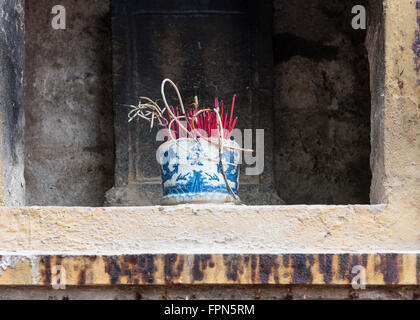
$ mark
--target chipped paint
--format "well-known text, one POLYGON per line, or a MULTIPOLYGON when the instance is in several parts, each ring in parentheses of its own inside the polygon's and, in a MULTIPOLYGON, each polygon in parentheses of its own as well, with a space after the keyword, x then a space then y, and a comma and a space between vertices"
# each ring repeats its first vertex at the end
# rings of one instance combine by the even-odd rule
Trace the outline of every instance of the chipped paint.
POLYGON ((18 256, 0 256, 0 276, 1 276, 3 272, 10 268, 16 269, 17 265, 19 265, 19 263, 26 259, 26 257, 18 256))
POLYGON ((31 256, 30 259, 30 263, 32 274, 32 284, 35 285, 39 284, 40 278, 40 265, 38 257, 34 256, 31 256))

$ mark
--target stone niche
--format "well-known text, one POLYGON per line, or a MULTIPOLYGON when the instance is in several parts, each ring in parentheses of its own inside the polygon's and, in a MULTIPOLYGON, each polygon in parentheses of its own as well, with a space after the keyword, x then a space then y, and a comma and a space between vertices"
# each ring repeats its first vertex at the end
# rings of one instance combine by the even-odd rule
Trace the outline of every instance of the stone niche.
POLYGON ((368 6, 367 1, 314 0, 236 1, 185 1, 96 0, 80 3, 75 0, 66 0, 68 26, 65 31, 52 31, 50 19, 44 19, 55 3, 49 0, 27 0, 25 6, 26 35, 25 154, 26 205, 136 206, 157 204, 162 194, 159 166, 155 159, 155 151, 160 142, 155 141, 156 132, 140 121, 128 123, 126 104, 136 104, 139 94, 160 99, 160 82, 169 77, 178 84, 187 105, 195 94, 208 105, 217 94, 229 103, 233 94, 237 94, 238 125, 242 129, 265 129, 264 173, 259 176, 247 176, 241 171, 240 194, 245 204, 338 204, 369 203, 370 173, 370 114, 369 65, 365 44, 366 30, 351 29, 352 9, 355 4, 368 6))
POLYGON ((112 1, 114 66, 114 96, 116 152, 115 186, 106 196, 111 205, 156 204, 161 192, 159 168, 155 160, 155 151, 159 144, 145 122, 127 123, 126 109, 120 106, 125 103, 135 104, 140 94, 160 98, 160 83, 166 76, 177 82, 188 104, 196 93, 202 101, 209 103, 216 94, 229 99, 234 93, 238 94, 239 128, 265 129, 265 170, 262 176, 245 176, 242 169, 240 194, 246 204, 280 204, 283 198, 287 204, 310 203, 339 204, 369 202, 370 172, 369 164, 370 148, 370 109, 369 68, 366 49, 364 45, 365 31, 352 29, 350 24, 352 3, 339 1, 277 1, 237 1, 153 1, 112 1))
POLYGON ((192 103, 195 94, 206 105, 211 104, 217 94, 230 103, 232 96, 236 93, 239 129, 265 129, 264 174, 257 176, 246 176, 242 165, 241 176, 241 198, 246 203, 282 204, 274 189, 272 162, 273 153, 272 142, 272 71, 273 65, 271 45, 271 3, 254 1, 139 1, 123 1, 112 1, 114 101, 116 150, 115 187, 106 195, 110 205, 150 205, 159 203, 161 195, 160 169, 156 161, 155 151, 161 142, 154 141, 157 129, 150 131, 150 126, 145 122, 127 123, 127 109, 122 104, 136 104, 138 95, 145 95, 157 99, 161 97, 160 86, 163 79, 170 78, 178 84, 186 105, 192 103))
POLYGON ((276 190, 288 204, 342 204, 369 203, 369 192, 371 181, 371 173, 369 164, 370 150, 370 122, 371 104, 368 53, 364 43, 366 35, 365 30, 354 30, 351 25, 353 5, 362 5, 368 10, 368 1, 315 0, 311 1, 299 0, 292 1, 276 0, 274 4, 273 36, 274 58, 274 88, 273 93, 274 129, 274 169, 276 180, 276 190))

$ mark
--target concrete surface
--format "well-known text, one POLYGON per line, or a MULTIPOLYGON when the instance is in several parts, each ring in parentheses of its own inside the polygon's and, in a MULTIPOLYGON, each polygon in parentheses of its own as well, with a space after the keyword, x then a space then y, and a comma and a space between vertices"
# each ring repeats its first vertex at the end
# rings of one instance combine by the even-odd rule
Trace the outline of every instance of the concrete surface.
POLYGON ((389 205, 364 206, 360 205, 346 206, 254 206, 214 205, 179 205, 166 207, 151 206, 143 207, 89 208, 50 207, 0 208, 0 251, 24 251, 70 253, 74 252, 112 254, 133 253, 274 253, 291 252, 296 253, 331 252, 361 252, 416 251, 420 249, 420 214, 418 209, 389 205), (399 208, 404 208, 402 219, 399 208))
POLYGON ((24 107, 23 103, 24 67, 24 0, 4 0, 0 5, 0 120, 1 126, 0 130, 1 140, 0 154, 1 162, 1 173, 0 178, 2 186, 0 189, 0 204, 10 206, 20 206, 25 204, 24 154, 24 107))
POLYGON ((27 0, 25 5, 26 17, 26 76, 25 99, 26 124, 25 131, 25 155, 26 205, 102 206, 104 202, 104 192, 113 185, 114 156, 111 64, 111 37, 109 19, 109 0, 91 0, 87 1, 65 0, 60 2, 66 9, 66 18, 67 26, 65 30, 54 30, 51 25, 52 18, 51 9, 58 2, 51 0, 27 0))
POLYGON ((379 202, 400 203, 399 211, 403 215, 410 208, 416 208, 418 213, 420 206, 420 194, 419 190, 420 182, 420 93, 419 74, 417 73, 415 60, 419 58, 420 52, 414 52, 413 47, 419 40, 419 27, 417 18, 420 10, 420 5, 414 1, 409 0, 403 1, 387 0, 385 4, 386 13, 385 24, 385 78, 384 103, 381 109, 382 134, 373 138, 372 144, 383 150, 382 154, 384 165, 382 180, 383 192, 373 199, 374 203, 379 202))
POLYGON ((389 300, 393 299, 404 300, 420 300, 420 289, 414 286, 386 287, 368 287, 364 290, 355 290, 349 287, 326 286, 269 286, 265 285, 257 286, 180 286, 166 286, 108 287, 104 288, 86 287, 68 287, 64 290, 55 290, 48 287, 11 287, 5 288, 0 286, 0 300, 22 299, 33 300, 89 300, 93 299, 104 300, 198 300, 210 299, 225 300, 229 299, 240 300, 280 300, 337 299, 352 300, 356 299, 365 300, 389 300))

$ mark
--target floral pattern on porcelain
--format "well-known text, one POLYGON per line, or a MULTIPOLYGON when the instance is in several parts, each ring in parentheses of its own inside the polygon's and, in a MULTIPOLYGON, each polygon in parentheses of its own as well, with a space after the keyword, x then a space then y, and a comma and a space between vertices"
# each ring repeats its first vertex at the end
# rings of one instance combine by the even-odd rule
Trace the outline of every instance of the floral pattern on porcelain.
MULTIPOLYGON (((160 146, 157 153, 157 159, 161 165, 164 198, 163 196, 161 203, 166 204, 203 202, 238 202, 239 177, 240 161, 241 154, 239 150, 236 150, 224 148, 222 155, 224 172, 230 187, 237 197, 235 200, 225 183, 219 161, 219 154, 218 145, 212 144, 200 138, 196 140, 191 138, 181 138, 175 141, 173 140, 167 141, 160 146)), ((229 140, 224 140, 224 145, 239 148, 239 146, 236 142, 229 140)), ((212 139, 216 144, 218 139, 212 139)))

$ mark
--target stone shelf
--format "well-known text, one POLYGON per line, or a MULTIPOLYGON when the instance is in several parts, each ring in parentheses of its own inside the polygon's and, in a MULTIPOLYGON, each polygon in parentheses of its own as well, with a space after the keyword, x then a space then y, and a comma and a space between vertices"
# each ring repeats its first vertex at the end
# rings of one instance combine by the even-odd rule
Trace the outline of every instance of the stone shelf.
POLYGON ((255 206, 215 205, 181 205, 177 206, 87 208, 75 207, 44 207, 0 208, 0 285, 49 285, 58 265, 66 269, 66 285, 156 284, 314 284, 349 285, 356 274, 352 274, 352 268, 358 264, 366 269, 366 280, 368 285, 420 285, 420 255, 418 247, 420 227, 416 210, 404 212, 404 219, 395 214, 395 209, 389 205, 311 206, 255 206))

